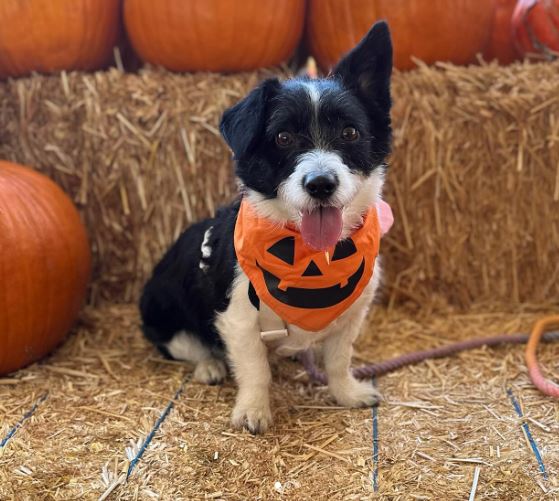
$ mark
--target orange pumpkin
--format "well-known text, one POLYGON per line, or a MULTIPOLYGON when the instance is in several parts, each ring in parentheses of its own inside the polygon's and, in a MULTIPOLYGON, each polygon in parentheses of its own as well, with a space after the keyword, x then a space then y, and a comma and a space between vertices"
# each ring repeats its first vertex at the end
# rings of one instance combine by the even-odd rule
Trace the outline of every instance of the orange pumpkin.
POLYGON ((124 19, 128 35, 135 50, 144 61, 176 71, 241 71, 276 65, 286 60, 292 54, 300 39, 303 30, 305 6, 305 0, 245 0, 241 1, 221 0, 124 0, 124 19))
POLYGON ((520 54, 515 45, 512 26, 512 18, 515 7, 518 0, 495 0, 495 4, 494 15, 490 38, 487 46, 483 51, 483 56, 487 61, 491 61, 495 59, 502 64, 508 64, 520 58, 520 54))
POLYGON ((90 70, 99 68, 111 60, 113 48, 116 44, 119 30, 120 6, 119 0, 0 0, 0 77, 25 75, 33 71, 42 72, 50 72, 60 70, 90 70))
POLYGON ((306 38, 311 52, 323 68, 330 69, 344 53, 351 49, 362 37, 376 20, 385 19, 389 22, 394 44, 394 63, 398 69, 410 69, 415 66, 412 56, 431 64, 436 61, 451 61, 458 64, 467 64, 475 61, 476 54, 481 52, 488 43, 494 9, 493 0, 407 0, 403 1, 387 0, 310 0, 306 38))
POLYGON ((519 0, 513 15, 513 33, 516 45, 519 51, 524 55, 538 55, 548 58, 556 58, 559 52, 559 0, 519 0))
POLYGON ((91 266, 91 259, 86 233, 77 211, 71 201, 57 185, 46 177, 28 168, 0 160, 0 374, 9 373, 37 360, 55 347, 70 329, 75 320, 84 299, 91 266))

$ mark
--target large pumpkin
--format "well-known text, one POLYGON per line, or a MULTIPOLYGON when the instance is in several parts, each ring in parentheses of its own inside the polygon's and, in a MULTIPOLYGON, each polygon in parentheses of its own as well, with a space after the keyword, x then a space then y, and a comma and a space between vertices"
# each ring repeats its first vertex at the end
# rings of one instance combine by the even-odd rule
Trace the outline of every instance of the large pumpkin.
POLYGON ((62 70, 90 70, 99 68, 110 61, 119 32, 120 0, 0 0, 0 77, 25 75, 32 71, 47 72, 62 70))
POLYGON ((292 54, 300 39, 304 24, 305 0, 152 0, 124 0, 124 16, 127 32, 134 48, 144 61, 176 71, 234 71, 247 70, 276 65, 284 61, 292 54))
POLYGON ((72 326, 83 302, 90 271, 91 259, 85 230, 78 213, 71 201, 57 185, 44 176, 26 167, 6 162, 0 161, 0 374, 5 374, 18 369, 42 357, 57 345, 72 326))
POLYGON ((331 68, 345 52, 351 49, 377 20, 384 19, 388 21, 393 38, 395 67, 402 69, 410 69, 415 66, 412 56, 431 64, 436 61, 451 61, 458 64, 467 64, 475 61, 476 54, 482 52, 488 42, 493 18, 494 4, 492 0, 310 0, 307 31, 307 41, 311 52, 324 69, 331 68))

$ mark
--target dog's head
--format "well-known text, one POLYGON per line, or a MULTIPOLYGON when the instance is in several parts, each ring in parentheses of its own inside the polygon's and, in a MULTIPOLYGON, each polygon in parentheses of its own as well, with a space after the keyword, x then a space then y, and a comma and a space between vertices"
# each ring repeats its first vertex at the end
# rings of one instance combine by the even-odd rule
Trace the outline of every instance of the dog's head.
POLYGON ((392 48, 388 25, 378 21, 355 48, 342 58, 329 77, 324 79, 295 78, 281 83, 276 79, 265 80, 242 100, 223 114, 220 130, 235 156, 237 174, 242 184, 244 192, 260 214, 280 222, 291 222, 299 226, 305 240, 315 248, 325 249, 341 238, 345 238, 353 225, 359 224, 361 217, 380 195, 384 172, 384 161, 390 150, 390 78, 392 67, 392 48))

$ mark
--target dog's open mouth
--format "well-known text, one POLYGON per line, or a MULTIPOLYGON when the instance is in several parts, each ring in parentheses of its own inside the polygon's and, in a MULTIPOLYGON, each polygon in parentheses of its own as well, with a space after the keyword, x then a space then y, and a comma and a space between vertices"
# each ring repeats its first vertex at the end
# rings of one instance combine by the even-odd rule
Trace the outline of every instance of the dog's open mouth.
POLYGON ((320 206, 310 212, 303 213, 302 217, 301 232, 302 237, 305 244, 319 251, 324 251, 335 246, 341 236, 343 224, 342 215, 342 209, 331 206, 320 206))

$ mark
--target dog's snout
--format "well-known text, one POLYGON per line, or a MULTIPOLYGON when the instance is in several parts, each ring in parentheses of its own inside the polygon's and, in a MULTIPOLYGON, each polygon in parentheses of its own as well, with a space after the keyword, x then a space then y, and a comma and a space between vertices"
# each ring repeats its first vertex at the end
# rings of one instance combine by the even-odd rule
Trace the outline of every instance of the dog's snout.
POLYGON ((324 200, 330 197, 335 191, 339 183, 337 177, 331 173, 312 173, 305 176, 303 183, 304 188, 311 197, 321 200, 324 200))

